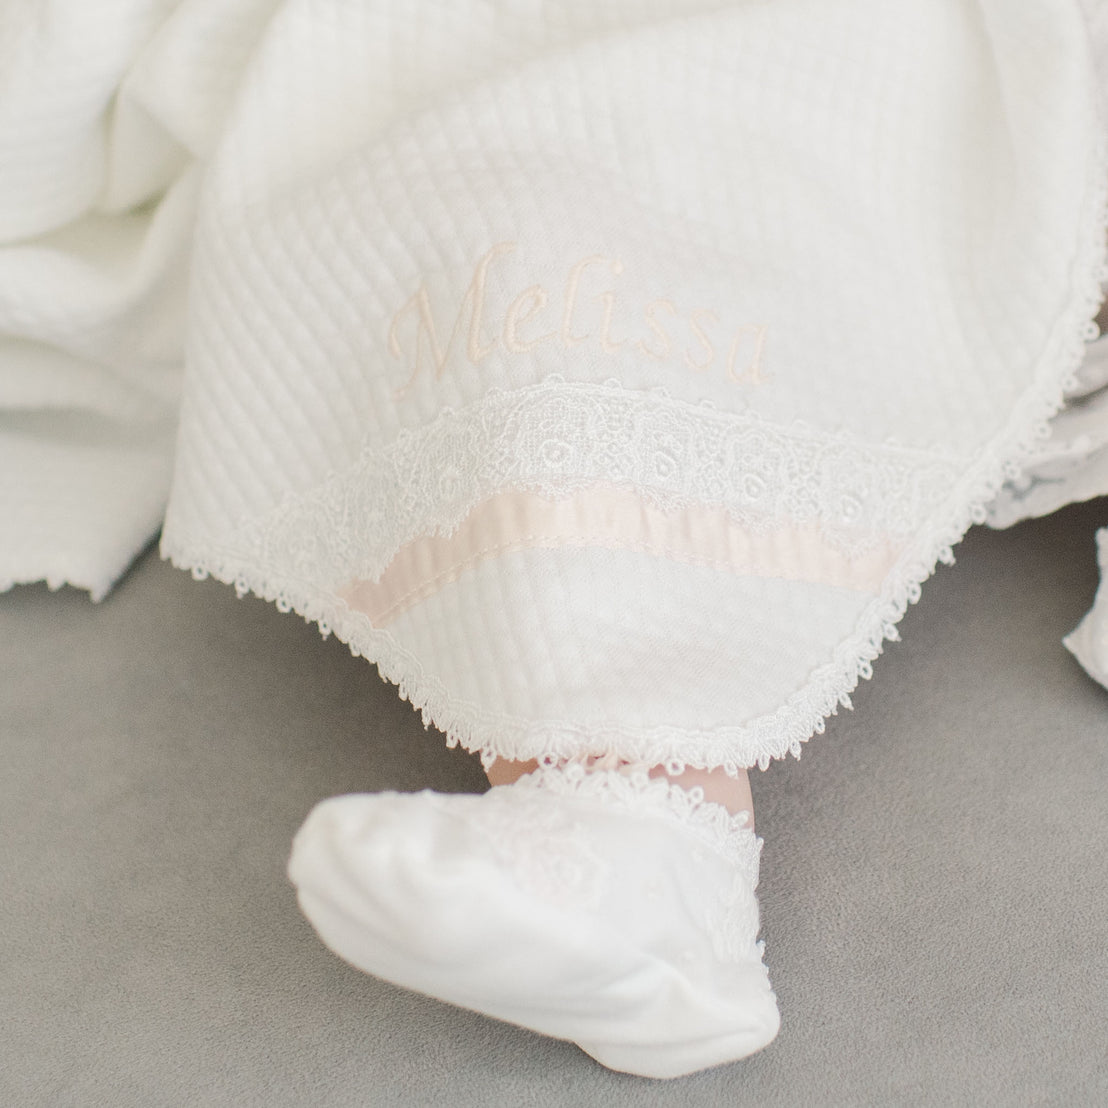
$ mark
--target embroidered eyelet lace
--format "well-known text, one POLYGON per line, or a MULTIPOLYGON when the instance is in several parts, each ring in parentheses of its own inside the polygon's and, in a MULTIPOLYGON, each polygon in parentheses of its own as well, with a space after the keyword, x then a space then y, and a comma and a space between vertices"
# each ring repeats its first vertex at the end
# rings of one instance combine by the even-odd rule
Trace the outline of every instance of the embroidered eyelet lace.
POLYGON ((556 376, 519 391, 492 390, 476 404, 442 411, 429 425, 402 433, 387 447, 366 446, 356 463, 307 492, 287 495, 276 509, 241 526, 224 545, 259 552, 267 563, 292 575, 338 588, 354 579, 377 580, 399 548, 417 536, 448 535, 483 501, 506 489, 534 492, 554 501, 601 482, 631 488, 648 503, 668 513, 700 504, 722 507, 744 528, 762 533, 783 521, 818 528, 825 544, 852 557, 864 554, 885 538, 909 534, 965 470, 965 460, 947 451, 917 449, 893 443, 870 444, 843 433, 828 435, 800 422, 781 427, 750 413, 736 414, 673 399, 663 390, 633 391, 613 381, 600 385, 568 382, 556 376))

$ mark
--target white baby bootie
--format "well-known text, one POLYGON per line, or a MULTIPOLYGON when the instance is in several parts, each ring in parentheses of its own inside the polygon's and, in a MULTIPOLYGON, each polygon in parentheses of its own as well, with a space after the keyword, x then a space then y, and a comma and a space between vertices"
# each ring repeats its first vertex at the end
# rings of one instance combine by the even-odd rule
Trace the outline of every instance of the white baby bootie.
POLYGON ((351 964, 385 980, 576 1044, 608 1068, 650 1077, 671 1078, 744 1057, 769 1044, 779 1028, 779 1014, 756 937, 760 921, 755 897, 761 842, 739 817, 666 780, 651 780, 643 768, 593 769, 572 762, 566 767, 544 767, 509 786, 494 787, 482 795, 384 793, 335 797, 316 806, 295 838, 289 869, 302 909, 328 947, 351 964))

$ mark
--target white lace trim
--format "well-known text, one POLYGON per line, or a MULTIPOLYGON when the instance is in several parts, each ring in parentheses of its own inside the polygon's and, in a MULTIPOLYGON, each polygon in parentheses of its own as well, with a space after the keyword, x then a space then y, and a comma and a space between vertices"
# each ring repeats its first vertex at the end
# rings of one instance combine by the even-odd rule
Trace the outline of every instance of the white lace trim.
POLYGON ((1100 305, 1108 224, 1108 156, 1101 136, 1090 160, 1081 233, 1073 268, 1074 297, 1045 350, 1031 385, 1005 426, 953 484, 931 518, 934 524, 910 544, 885 582, 882 592, 864 610, 853 633, 840 644, 831 660, 811 673, 808 682, 775 712, 743 725, 706 732, 672 727, 628 731, 606 728, 602 736, 578 725, 510 717, 454 698, 388 633, 375 628, 330 591, 283 567, 277 570, 259 550, 229 550, 219 544, 177 536, 168 525, 161 552, 178 567, 234 585, 240 596, 250 592, 317 623, 324 635, 334 631, 356 654, 377 662, 380 672, 420 711, 425 723, 444 730, 448 744, 506 759, 569 758, 583 753, 614 754, 630 762, 724 769, 729 773, 791 754, 799 757, 803 741, 824 730, 826 718, 851 705, 850 694, 861 680, 870 678, 885 641, 898 639, 896 626, 939 561, 952 563, 952 549, 972 524, 986 522, 987 508, 1007 479, 1016 478, 1037 444, 1050 435, 1049 420, 1063 406, 1065 389, 1074 390, 1087 343, 1100 335, 1094 320, 1100 305))
POLYGON ((429 425, 402 433, 385 448, 366 446, 355 464, 308 491, 287 495, 276 509, 241 526, 220 544, 228 553, 239 550, 273 570, 336 589, 353 580, 377 580, 399 549, 419 536, 448 536, 485 500, 508 489, 535 492, 555 501, 600 482, 629 487, 666 513, 702 504, 724 507, 740 525, 761 532, 782 520, 818 527, 826 544, 853 557, 863 554, 888 536, 909 535, 965 468, 965 460, 943 451, 915 449, 890 442, 874 446, 845 433, 828 434, 798 421, 784 428, 750 413, 734 413, 674 399, 663 390, 633 391, 612 380, 603 384, 573 383, 554 375, 539 384, 516 391, 492 390, 479 401, 460 409, 444 409, 429 425))
POLYGON ((512 787, 543 790, 559 795, 595 800, 610 808, 631 813, 646 814, 673 822, 739 867, 751 891, 757 886, 762 840, 750 829, 748 812, 733 814, 720 804, 705 799, 703 789, 696 787, 687 789, 664 778, 650 778, 648 766, 623 763, 614 768, 597 768, 588 764, 589 760, 568 760, 558 765, 544 765, 517 781, 512 787))

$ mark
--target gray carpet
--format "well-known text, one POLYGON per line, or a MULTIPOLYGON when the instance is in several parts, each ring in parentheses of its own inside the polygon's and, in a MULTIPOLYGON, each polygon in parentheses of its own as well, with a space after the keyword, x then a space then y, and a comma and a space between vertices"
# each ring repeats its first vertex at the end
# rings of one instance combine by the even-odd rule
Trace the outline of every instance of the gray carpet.
POLYGON ((80 594, 28 587, 0 598, 0 1104, 13 1106, 308 1105, 571 1106, 1108 1104, 1108 693, 1088 679, 1058 642, 1090 604, 1095 587, 1093 529, 1108 520, 1107 500, 1002 533, 975 531, 930 585, 856 700, 798 760, 775 765, 755 782, 759 829, 765 837, 762 899, 768 958, 785 1021, 777 1042, 753 1059, 666 1084, 606 1072, 575 1048, 398 990, 352 971, 324 950, 298 912, 282 873, 289 839, 313 802, 329 794, 385 788, 479 790, 484 780, 474 758, 445 748, 371 668, 300 621, 212 582, 197 583, 147 554, 106 603, 94 607, 80 594))

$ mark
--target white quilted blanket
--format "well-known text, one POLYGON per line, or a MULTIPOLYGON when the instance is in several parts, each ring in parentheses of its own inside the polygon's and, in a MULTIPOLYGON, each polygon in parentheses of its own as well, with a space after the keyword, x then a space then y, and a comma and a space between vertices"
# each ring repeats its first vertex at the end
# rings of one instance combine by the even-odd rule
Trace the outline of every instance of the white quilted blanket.
POLYGON ((869 669, 921 584, 1030 455, 1076 379, 1100 296, 1107 171, 1091 46, 1103 10, 1071 0, 543 0, 485 2, 274 0, 116 0, 112 5, 6 0, 0 21, 0 581, 68 581, 101 596, 159 525, 172 479, 162 550, 177 563, 293 607, 372 659, 452 739, 492 756, 599 754, 704 765, 750 765, 797 750, 869 669))

